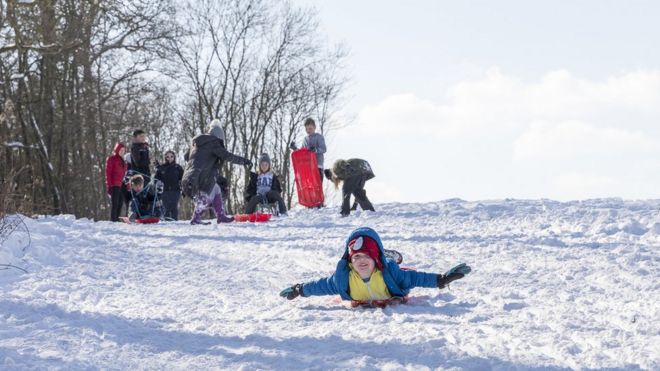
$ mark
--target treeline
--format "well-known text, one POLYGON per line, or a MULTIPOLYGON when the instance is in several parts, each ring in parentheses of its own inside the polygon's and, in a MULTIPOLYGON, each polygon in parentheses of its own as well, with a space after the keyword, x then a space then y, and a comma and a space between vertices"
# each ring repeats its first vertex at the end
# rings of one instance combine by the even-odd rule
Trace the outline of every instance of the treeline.
MULTIPOLYGON (((281 176, 285 199, 290 203, 294 194, 290 170, 288 143, 304 135, 302 123, 307 115, 315 118, 321 133, 332 129, 344 83, 341 67, 346 54, 342 47, 329 47, 321 34, 314 11, 294 7, 285 1, 245 0, 210 0, 188 1, 162 0, 0 0, 0 179, 12 212, 48 214, 67 213, 98 219, 108 219, 104 172, 105 160, 116 141, 130 143, 130 133, 137 128, 147 131, 153 157, 159 158, 167 150, 175 150, 180 161, 193 136, 207 131, 210 120, 217 117, 223 122, 229 151, 256 161, 261 151, 270 153, 274 170, 281 176)), ((230 183, 230 214, 242 203, 246 173, 242 168, 227 166, 222 170, 230 183)))

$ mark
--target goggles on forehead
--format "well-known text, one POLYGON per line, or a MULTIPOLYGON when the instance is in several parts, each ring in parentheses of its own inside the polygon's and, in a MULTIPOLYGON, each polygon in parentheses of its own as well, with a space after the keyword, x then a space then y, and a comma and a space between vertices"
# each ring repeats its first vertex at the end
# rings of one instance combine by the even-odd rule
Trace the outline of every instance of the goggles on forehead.
POLYGON ((355 251, 359 251, 363 246, 363 239, 362 237, 358 237, 358 238, 354 240, 352 245, 350 246, 350 250, 355 251))

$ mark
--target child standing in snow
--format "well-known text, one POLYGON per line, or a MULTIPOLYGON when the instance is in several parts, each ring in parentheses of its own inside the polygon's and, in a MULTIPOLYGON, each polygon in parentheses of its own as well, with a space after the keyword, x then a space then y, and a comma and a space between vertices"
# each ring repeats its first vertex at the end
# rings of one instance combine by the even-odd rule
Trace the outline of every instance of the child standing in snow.
POLYGON ((286 206, 281 196, 281 187, 279 179, 272 171, 270 157, 264 152, 259 159, 259 173, 250 172, 250 180, 246 189, 246 201, 248 202, 246 206, 246 213, 251 214, 255 212, 257 205, 261 202, 266 203, 277 202, 280 214, 284 216, 287 212, 286 206))
MULTIPOLYGON (((326 147, 323 135, 316 133, 316 122, 311 118, 307 118, 304 123, 305 130, 307 134, 303 141, 302 148, 306 148, 316 154, 317 164, 319 171, 320 182, 323 182, 324 153, 326 152, 326 147)), ((296 142, 291 142, 290 147, 291 150, 297 150, 296 142)))
POLYGON ((335 161, 332 169, 326 169, 324 172, 326 177, 334 183, 336 188, 338 188, 339 183, 343 182, 342 189, 343 198, 342 202, 341 211, 341 216, 348 216, 351 209, 355 210, 355 207, 350 209, 350 198, 353 194, 356 201, 363 210, 376 211, 368 198, 364 189, 365 182, 375 177, 375 176, 369 164, 366 160, 358 159, 340 160, 335 161))
POLYGON ((123 180, 127 170, 127 165, 122 156, 125 154, 125 147, 123 143, 117 142, 114 148, 113 154, 106 159, 106 185, 107 193, 111 199, 111 215, 110 220, 114 222, 118 222, 121 211, 124 197, 122 192, 123 180))
POLYGON ((442 289, 451 282, 461 278, 471 272, 471 268, 464 263, 457 265, 444 274, 427 273, 411 270, 402 270, 396 262, 385 257, 383 245, 377 232, 370 228, 365 227, 354 230, 348 237, 344 254, 338 263, 334 275, 311 282, 297 284, 281 291, 279 295, 291 300, 299 296, 305 297, 320 295, 339 295, 344 300, 351 300, 361 302, 388 301, 405 301, 410 289, 416 287, 436 287, 442 289))

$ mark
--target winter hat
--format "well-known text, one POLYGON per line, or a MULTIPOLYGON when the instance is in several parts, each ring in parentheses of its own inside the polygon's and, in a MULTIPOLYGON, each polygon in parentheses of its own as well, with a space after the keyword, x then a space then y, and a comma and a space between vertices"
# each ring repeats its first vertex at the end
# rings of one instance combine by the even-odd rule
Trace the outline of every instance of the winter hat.
POLYGON ((210 124, 211 126, 209 130, 208 134, 212 135, 224 141, 225 139, 225 135, 224 130, 223 130, 219 119, 213 119, 210 124))
POLYGON ((351 260, 352 256, 358 253, 362 253, 367 255, 373 259, 375 263, 379 270, 383 271, 382 262, 380 258, 380 250, 376 241, 369 237, 365 236, 360 236, 348 242, 349 256, 349 260, 351 260))
POLYGON ((270 168, 271 165, 271 161, 270 158, 267 153, 262 153, 259 159, 258 165, 259 165, 263 162, 267 162, 270 168))

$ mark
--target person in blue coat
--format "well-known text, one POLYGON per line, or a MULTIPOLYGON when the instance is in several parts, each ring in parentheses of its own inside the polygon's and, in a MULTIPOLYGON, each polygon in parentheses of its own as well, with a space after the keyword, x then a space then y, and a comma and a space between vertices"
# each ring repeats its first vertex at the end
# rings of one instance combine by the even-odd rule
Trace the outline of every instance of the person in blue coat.
POLYGON ((464 263, 457 265, 444 274, 429 273, 418 271, 401 269, 397 263, 385 256, 383 244, 377 232, 369 227, 363 227, 355 230, 350 234, 346 241, 344 254, 337 264, 335 272, 330 276, 314 281, 296 284, 281 291, 280 296, 293 300, 299 296, 338 295, 344 300, 350 300, 358 302, 405 301, 406 296, 413 287, 444 288, 451 282, 461 278, 471 272, 471 268, 464 263))

